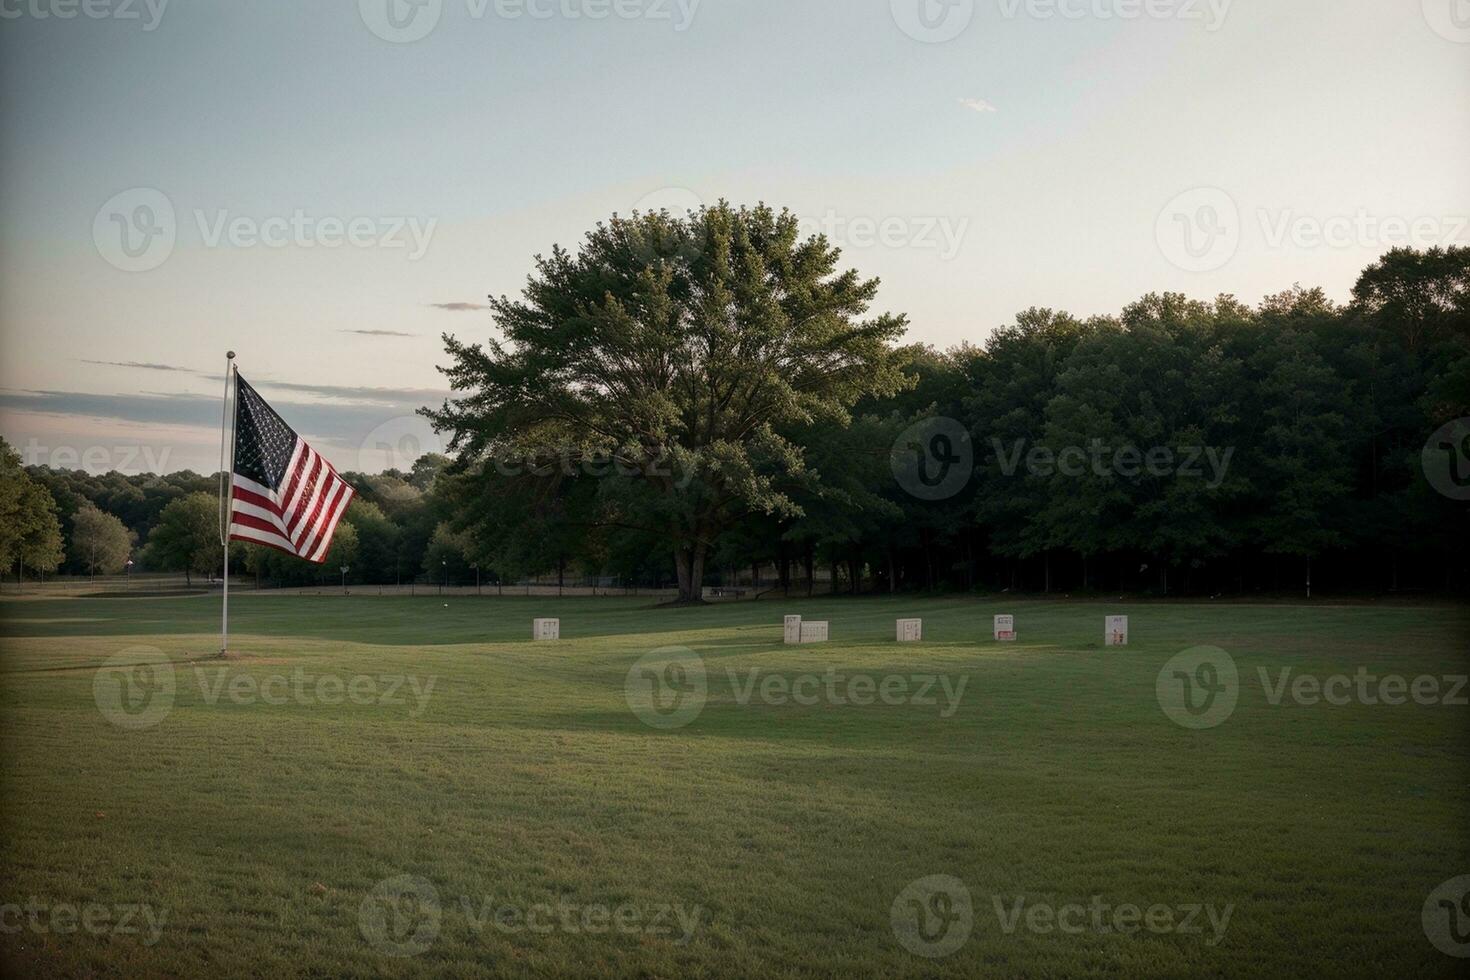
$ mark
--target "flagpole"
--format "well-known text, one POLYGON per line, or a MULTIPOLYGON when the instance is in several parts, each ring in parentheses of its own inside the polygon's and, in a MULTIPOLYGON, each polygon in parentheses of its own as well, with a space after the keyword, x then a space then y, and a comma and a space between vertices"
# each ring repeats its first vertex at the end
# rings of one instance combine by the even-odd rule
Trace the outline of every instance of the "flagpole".
POLYGON ((234 443, 234 427, 229 417, 231 391, 235 370, 234 364, 235 352, 230 350, 227 354, 224 400, 222 410, 222 431, 220 485, 220 532, 223 551, 223 577, 221 643, 220 655, 222 659, 228 655, 228 594, 229 572, 229 526, 232 514, 234 443))

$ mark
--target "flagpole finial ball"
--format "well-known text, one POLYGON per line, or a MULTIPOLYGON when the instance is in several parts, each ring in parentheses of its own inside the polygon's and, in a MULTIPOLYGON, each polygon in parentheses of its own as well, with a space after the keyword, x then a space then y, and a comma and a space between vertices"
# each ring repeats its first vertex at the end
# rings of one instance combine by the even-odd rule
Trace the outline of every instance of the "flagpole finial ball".
POLYGON ((227 351, 227 358, 232 360, 236 357, 236 353, 233 351, 227 351))

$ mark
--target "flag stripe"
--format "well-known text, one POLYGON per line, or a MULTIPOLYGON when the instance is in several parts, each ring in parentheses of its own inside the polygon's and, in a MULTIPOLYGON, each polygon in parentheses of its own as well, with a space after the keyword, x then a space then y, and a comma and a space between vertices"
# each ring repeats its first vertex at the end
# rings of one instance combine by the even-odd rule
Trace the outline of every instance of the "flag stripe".
POLYGON ((346 482, 339 479, 339 490, 338 497, 333 509, 329 513, 319 537, 319 547, 312 553, 312 560, 320 562, 325 560, 326 552, 339 521, 354 493, 352 489, 346 482))

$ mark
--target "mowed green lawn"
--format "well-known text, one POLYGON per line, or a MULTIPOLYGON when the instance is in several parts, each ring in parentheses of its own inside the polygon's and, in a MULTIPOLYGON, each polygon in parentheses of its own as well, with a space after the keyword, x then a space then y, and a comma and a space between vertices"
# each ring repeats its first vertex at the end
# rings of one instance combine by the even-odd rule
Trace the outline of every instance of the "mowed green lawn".
POLYGON ((1460 704, 1306 703, 1287 693, 1274 705, 1260 677, 1356 675, 1440 678, 1440 696, 1470 670, 1470 612, 1454 606, 1148 604, 938 599, 815 599, 662 610, 644 600, 245 595, 233 603, 234 662, 189 664, 217 647, 215 599, 0 600, 0 703, 3 746, 0 946, 7 968, 37 975, 322 976, 1113 976, 1455 975, 1466 965, 1431 946, 1422 919, 1426 899, 1446 880, 1470 872, 1470 708, 1460 704), (1203 643, 1225 650, 1239 669, 1238 705, 1219 727, 1194 731, 1169 720, 1155 692, 1161 669, 1174 655, 1203 643), (705 670, 706 701, 684 728, 653 728, 630 708, 626 682, 639 658, 666 647, 681 669, 635 671, 635 691, 648 690, 670 725, 699 705, 694 663, 705 670), (781 615, 831 620, 830 644, 783 646, 781 615), (158 666, 98 673, 103 662, 145 663, 153 647, 175 662, 170 700, 158 666), (1130 614, 1132 645, 1104 648, 1103 615, 1130 614), (989 639, 993 613, 1016 613, 1020 641, 1004 646, 989 639), (1094 907, 1156 909, 1153 928, 1132 928, 1094 907), (530 643, 532 616, 560 616, 561 642, 530 643), (896 645, 894 619, 922 616, 926 642, 896 645), (121 707, 125 728, 98 707, 121 707))

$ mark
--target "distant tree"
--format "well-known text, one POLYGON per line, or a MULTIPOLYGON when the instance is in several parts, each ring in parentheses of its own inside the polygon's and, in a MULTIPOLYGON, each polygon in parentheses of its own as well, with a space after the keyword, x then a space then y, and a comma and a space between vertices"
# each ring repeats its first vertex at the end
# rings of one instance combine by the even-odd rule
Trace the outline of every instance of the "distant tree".
POLYGON ((73 552, 81 558, 90 574, 95 575, 99 569, 105 573, 120 573, 131 552, 135 537, 116 516, 104 512, 88 502, 73 517, 72 542, 73 552))
POLYGON ((32 478, 21 465, 20 456, 0 437, 0 564, 0 573, 16 566, 17 574, 24 565, 43 573, 56 571, 64 557, 61 531, 54 500, 46 487, 32 478))
POLYGON ((643 499, 623 498, 608 521, 660 531, 673 552, 681 600, 698 601, 707 553, 725 529, 752 512, 798 514, 798 507, 776 485, 800 464, 801 450, 778 432, 822 419, 847 420, 848 410, 861 396, 891 394, 906 384, 891 344, 905 329, 901 315, 865 317, 879 284, 838 268, 839 252, 820 236, 800 241, 796 216, 763 206, 736 209, 722 202, 677 219, 664 212, 613 218, 588 234, 577 256, 557 247, 548 259, 539 257, 522 299, 491 298, 492 313, 504 339, 469 345, 446 336, 450 365, 444 369, 459 397, 428 415, 469 461, 558 452, 575 463, 590 457, 611 457, 642 477, 643 499))
POLYGON ((220 543, 219 503, 215 496, 201 491, 176 499, 164 508, 141 556, 144 567, 165 570, 183 570, 188 584, 192 584, 191 574, 210 575, 223 566, 223 549, 220 543))

